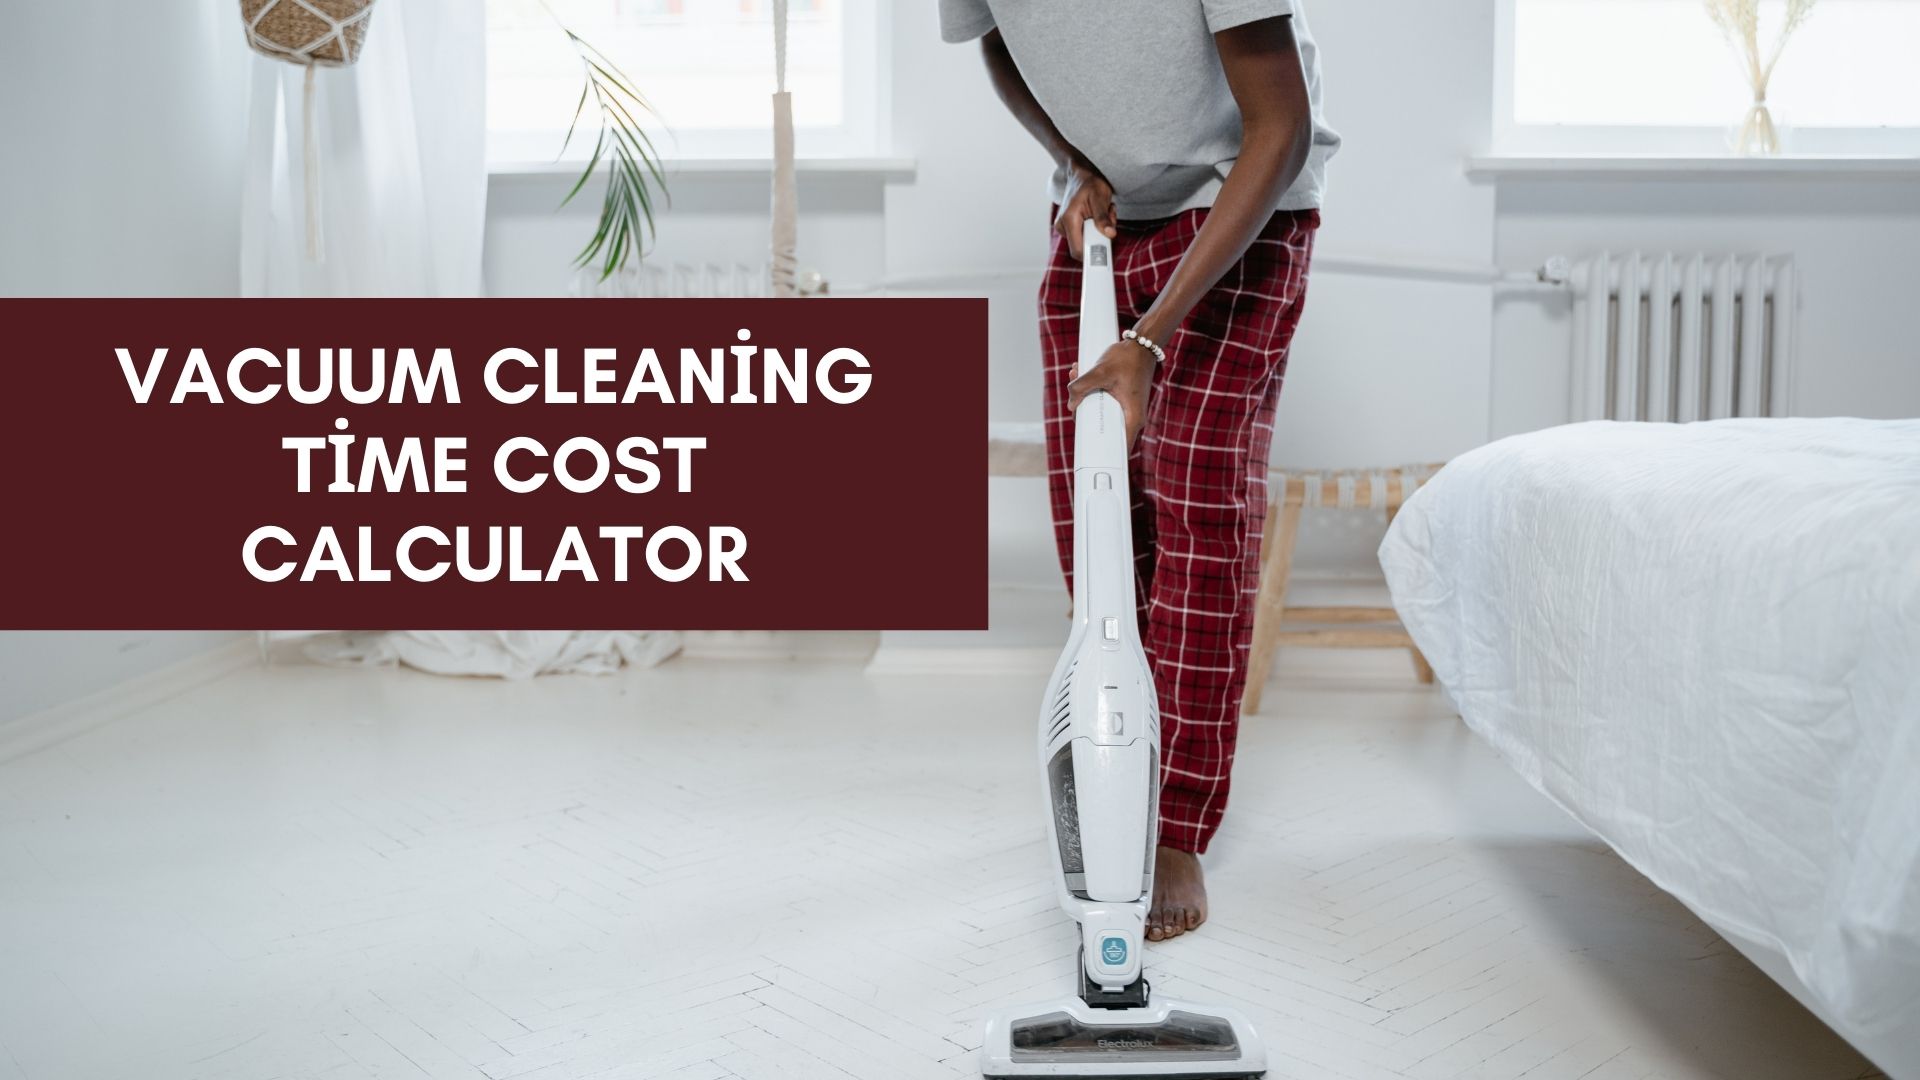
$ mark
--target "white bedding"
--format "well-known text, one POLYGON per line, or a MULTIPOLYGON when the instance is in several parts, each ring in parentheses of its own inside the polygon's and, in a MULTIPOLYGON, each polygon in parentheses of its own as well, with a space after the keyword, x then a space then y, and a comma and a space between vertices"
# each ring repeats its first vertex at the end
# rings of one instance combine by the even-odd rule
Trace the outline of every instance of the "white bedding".
POLYGON ((1407 503, 1379 552, 1398 610, 1467 722, 1523 775, 1707 921, 1781 952, 1829 1020, 1896 1076, 1920 1068, 1920 421, 1738 420, 1693 425, 1586 423, 1504 440, 1458 458, 1407 503))

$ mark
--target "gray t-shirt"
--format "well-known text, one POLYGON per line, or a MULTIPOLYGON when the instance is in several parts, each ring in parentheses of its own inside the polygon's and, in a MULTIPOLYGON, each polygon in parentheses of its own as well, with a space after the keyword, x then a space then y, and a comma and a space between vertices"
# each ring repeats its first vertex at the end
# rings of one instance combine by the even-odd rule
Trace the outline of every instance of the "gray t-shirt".
MULTIPOLYGON (((1030 91, 1069 142, 1088 157, 1115 188, 1117 213, 1123 218, 1148 220, 1211 204, 1240 151, 1241 123, 1212 34, 1259 19, 1292 15, 1315 121, 1313 143, 1305 169, 1276 205, 1281 211, 1320 208, 1325 187, 1325 167, 1341 140, 1324 122, 1318 53, 1300 0, 939 0, 942 35, 950 43, 976 39, 997 26, 1030 91)), ((1051 187, 1056 203, 1063 197, 1066 175, 1057 171, 1051 187)))

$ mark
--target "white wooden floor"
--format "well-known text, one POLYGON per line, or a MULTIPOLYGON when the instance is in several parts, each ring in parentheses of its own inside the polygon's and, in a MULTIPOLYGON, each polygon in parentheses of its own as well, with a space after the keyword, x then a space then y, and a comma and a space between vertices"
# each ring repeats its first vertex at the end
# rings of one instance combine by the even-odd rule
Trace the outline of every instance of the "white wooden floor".
MULTIPOLYGON (((1066 991, 1074 939, 1044 884, 1031 737, 1040 676, 866 676, 854 665, 678 662, 648 673, 515 684, 304 668, 243 671, 0 767, 0 1078, 560 1077, 928 1080, 972 1074, 979 1020, 990 1007, 1066 991)), ((1238 1002, 1263 1026, 1276 1077, 1840 1079, 1878 1074, 1709 931, 1526 789, 1388 656, 1383 679, 1292 678, 1269 692, 1270 715, 1248 722, 1229 822, 1208 860, 1215 920, 1197 935, 1154 947, 1149 962, 1159 991, 1238 1002)))

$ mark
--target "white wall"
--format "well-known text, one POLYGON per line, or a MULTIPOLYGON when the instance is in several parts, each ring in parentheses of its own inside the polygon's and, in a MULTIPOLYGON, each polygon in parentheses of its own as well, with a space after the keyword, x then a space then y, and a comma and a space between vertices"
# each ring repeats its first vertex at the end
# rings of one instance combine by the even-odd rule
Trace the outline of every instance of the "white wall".
MULTIPOLYGON (((1309 17, 1323 47, 1328 109, 1347 142, 1335 160, 1319 253, 1481 266, 1492 260, 1492 193, 1467 182, 1459 166, 1463 155, 1489 138, 1490 112, 1474 105, 1491 96, 1492 23, 1490 6, 1396 2, 1390 15, 1377 4, 1315 3, 1309 17)), ((1281 406, 1277 461, 1316 466, 1359 466, 1446 458, 1485 439, 1491 293, 1487 287, 1358 278, 1318 272, 1312 282, 1308 311, 1281 406)))
MULTIPOLYGON (((232 0, 171 0, 167 3, 129 3, 124 0, 63 0, 9 5, 6 31, 0 37, 0 296, 116 296, 231 295, 237 290, 238 208, 245 130, 247 57, 237 6, 232 0)), ((230 633, 0 633, 0 724, 207 651, 238 636, 230 633)))
MULTIPOLYGON (((1329 117, 1347 141, 1334 161, 1318 253, 1479 266, 1493 258, 1493 193, 1464 179, 1460 160, 1490 138, 1493 36, 1491 3, 1391 1, 1371 4, 1313 3, 1307 14, 1322 48, 1329 117)), ((1488 432, 1492 297, 1490 287, 1344 276, 1316 273, 1279 410, 1274 462, 1282 466, 1367 467, 1445 460, 1484 441, 1488 432)), ((1373 553, 1385 528, 1383 517, 1325 511, 1303 518, 1296 576, 1378 576, 1373 553)))
POLYGON ((117 0, 9 4, 0 38, 0 219, 0 296, 230 295, 237 291, 239 200, 245 131, 247 58, 238 7, 232 0, 172 0, 157 4, 117 0))

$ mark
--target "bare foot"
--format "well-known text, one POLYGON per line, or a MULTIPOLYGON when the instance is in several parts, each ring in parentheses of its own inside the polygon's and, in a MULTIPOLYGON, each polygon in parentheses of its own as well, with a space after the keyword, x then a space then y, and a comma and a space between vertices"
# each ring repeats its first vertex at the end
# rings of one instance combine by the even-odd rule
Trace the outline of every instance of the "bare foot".
POLYGON ((1152 941, 1166 940, 1198 928, 1207 918, 1207 900, 1202 869, 1196 854, 1159 844, 1156 851, 1153 903, 1147 920, 1147 938, 1152 941))

